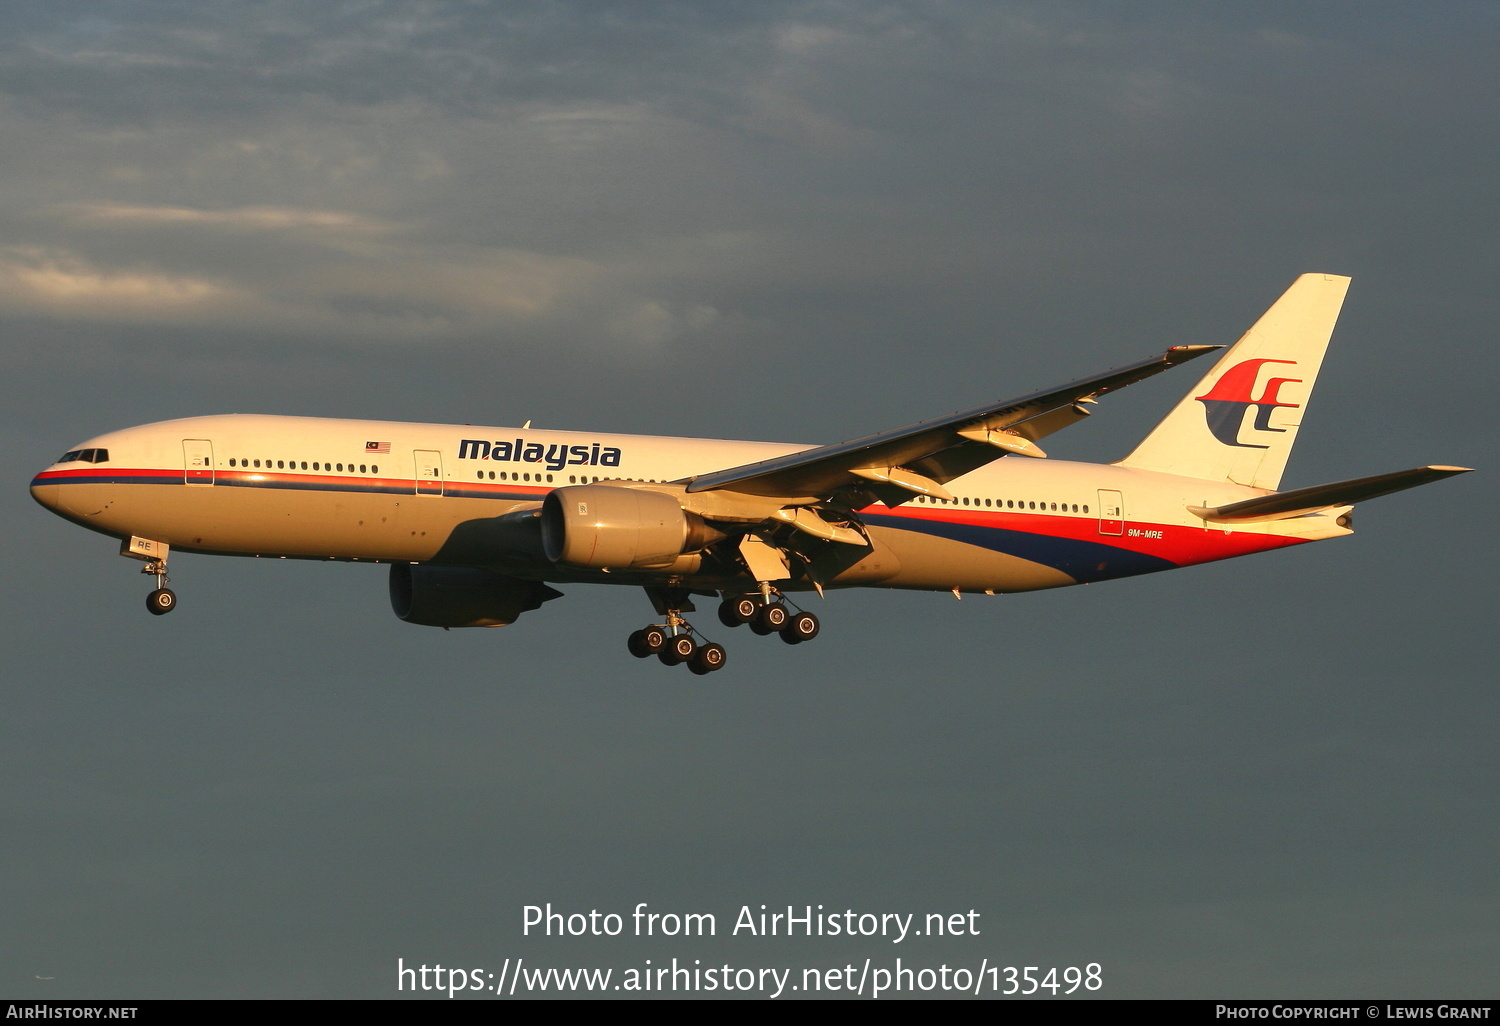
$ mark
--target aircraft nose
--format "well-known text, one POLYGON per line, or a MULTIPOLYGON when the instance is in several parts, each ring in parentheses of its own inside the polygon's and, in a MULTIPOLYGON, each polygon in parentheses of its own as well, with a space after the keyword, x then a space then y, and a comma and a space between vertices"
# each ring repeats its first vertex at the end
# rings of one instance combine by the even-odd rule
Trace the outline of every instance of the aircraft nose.
POLYGON ((46 482, 36 478, 32 483, 30 490, 33 498, 44 507, 55 512, 59 511, 60 501, 59 494, 60 488, 59 484, 46 482))

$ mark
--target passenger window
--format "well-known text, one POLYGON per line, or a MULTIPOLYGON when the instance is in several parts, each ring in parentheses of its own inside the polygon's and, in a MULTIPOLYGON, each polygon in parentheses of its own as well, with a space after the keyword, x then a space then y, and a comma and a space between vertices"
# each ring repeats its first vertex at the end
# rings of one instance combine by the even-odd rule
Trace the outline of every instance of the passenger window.
POLYGON ((360 473, 366 473, 366 465, 360 465, 360 473))
POLYGON ((379 470, 377 465, 371 465, 370 472, 373 474, 378 474, 379 470))

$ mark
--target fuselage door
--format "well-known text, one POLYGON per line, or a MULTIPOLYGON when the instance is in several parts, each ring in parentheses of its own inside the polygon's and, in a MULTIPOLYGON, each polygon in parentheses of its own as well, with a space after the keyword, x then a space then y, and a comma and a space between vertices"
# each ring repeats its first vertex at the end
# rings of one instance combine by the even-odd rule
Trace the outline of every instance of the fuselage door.
POLYGON ((211 440, 197 439, 184 439, 182 443, 184 456, 184 483, 190 485, 213 485, 215 480, 212 445, 211 440))
POLYGON ((417 495, 443 495, 443 475, 441 453, 437 451, 425 450, 415 450, 414 454, 415 460, 415 490, 417 495))
POLYGON ((1099 534, 1104 535, 1121 536, 1124 531, 1124 520, 1123 497, 1121 491, 1101 489, 1098 491, 1099 505, 1099 534))

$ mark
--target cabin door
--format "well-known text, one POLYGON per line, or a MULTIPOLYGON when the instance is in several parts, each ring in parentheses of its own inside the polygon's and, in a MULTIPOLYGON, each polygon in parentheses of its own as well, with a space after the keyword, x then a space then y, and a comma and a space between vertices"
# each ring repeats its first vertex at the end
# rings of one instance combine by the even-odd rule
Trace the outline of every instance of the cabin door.
POLYGON ((439 496, 443 494, 443 476, 441 452, 429 450, 415 450, 414 454, 415 462, 415 491, 417 495, 434 495, 439 496))
POLYGON ((184 439, 182 443, 184 456, 184 483, 190 485, 213 485, 215 480, 212 444, 210 440, 196 439, 184 439))
POLYGON ((1123 497, 1121 491, 1100 489, 1098 493, 1099 503, 1099 533, 1103 535, 1120 536, 1124 531, 1123 497))

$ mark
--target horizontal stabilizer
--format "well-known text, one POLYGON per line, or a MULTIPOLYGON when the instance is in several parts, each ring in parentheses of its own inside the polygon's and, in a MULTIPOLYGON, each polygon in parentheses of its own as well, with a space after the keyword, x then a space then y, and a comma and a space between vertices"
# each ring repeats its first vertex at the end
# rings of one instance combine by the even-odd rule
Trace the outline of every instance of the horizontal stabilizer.
POLYGON ((1206 520, 1245 522, 1279 520, 1342 506, 1400 491, 1469 471, 1473 468, 1429 466, 1381 475, 1320 485, 1263 496, 1214 508, 1195 506, 1187 507, 1191 512, 1206 520))

